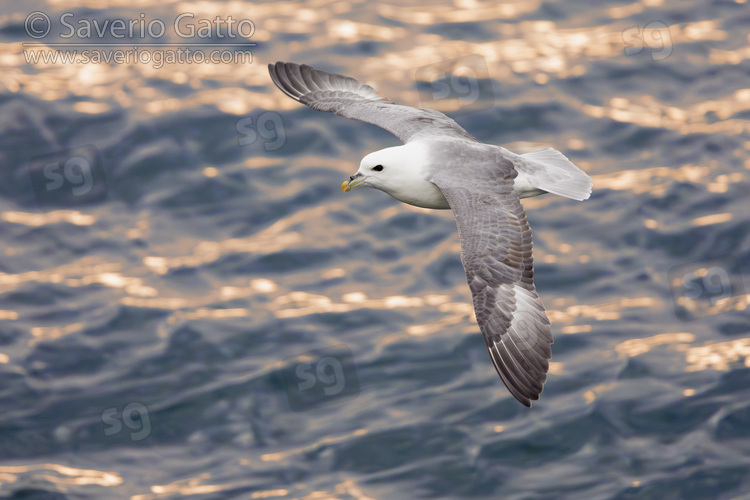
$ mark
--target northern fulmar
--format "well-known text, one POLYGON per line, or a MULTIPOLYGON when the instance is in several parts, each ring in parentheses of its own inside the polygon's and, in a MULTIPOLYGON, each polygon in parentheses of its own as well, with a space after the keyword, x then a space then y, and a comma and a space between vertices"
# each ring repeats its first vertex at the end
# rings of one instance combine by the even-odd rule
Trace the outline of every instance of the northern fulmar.
POLYGON ((519 155, 497 146, 481 143, 450 118, 438 111, 394 104, 370 87, 351 77, 325 72, 304 64, 277 62, 268 66, 274 84, 291 98, 314 109, 377 125, 398 137, 404 144, 370 153, 363 158, 358 171, 341 185, 344 193, 360 185, 378 189, 405 203, 429 209, 452 209, 457 225, 461 248, 461 259, 472 295, 477 321, 497 372, 512 395, 525 406, 538 399, 546 380, 553 341, 549 321, 535 287, 533 277, 532 236, 520 198, 550 193, 581 201, 590 198, 592 179, 559 152, 550 148, 519 155))

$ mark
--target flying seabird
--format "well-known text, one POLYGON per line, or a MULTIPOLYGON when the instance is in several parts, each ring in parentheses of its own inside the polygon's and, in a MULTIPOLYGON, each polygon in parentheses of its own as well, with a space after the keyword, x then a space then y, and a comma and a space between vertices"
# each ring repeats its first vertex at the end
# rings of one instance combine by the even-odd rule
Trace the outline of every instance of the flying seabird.
POLYGON ((592 179, 559 152, 550 148, 519 155, 500 147, 479 142, 452 119, 437 111, 394 104, 354 78, 322 71, 303 64, 277 62, 268 66, 274 84, 291 98, 314 109, 377 125, 398 137, 404 144, 371 153, 364 157, 357 172, 341 185, 344 193, 360 185, 378 189, 405 203, 430 209, 452 209, 456 220, 461 247, 461 258, 472 295, 477 321, 497 372, 512 395, 525 406, 538 399, 546 380, 553 340, 549 321, 533 282, 532 236, 520 198, 552 193, 580 201, 590 198, 592 179))

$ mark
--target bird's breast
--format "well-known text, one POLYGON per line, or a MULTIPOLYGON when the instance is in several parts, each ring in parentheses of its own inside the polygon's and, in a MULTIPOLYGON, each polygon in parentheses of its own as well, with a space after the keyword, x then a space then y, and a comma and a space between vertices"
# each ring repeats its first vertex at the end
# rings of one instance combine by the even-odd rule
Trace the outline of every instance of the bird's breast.
POLYGON ((422 208, 437 209, 450 209, 449 204, 442 192, 434 183, 426 180, 421 180, 417 182, 412 182, 387 191, 392 197, 402 202, 422 208))

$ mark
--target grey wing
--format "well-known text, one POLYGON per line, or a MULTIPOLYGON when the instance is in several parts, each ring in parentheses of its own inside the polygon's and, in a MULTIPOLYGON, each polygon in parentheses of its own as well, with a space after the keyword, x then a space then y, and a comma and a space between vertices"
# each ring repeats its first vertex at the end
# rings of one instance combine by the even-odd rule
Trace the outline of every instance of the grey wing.
POLYGON ((291 98, 316 110, 334 113, 345 117, 370 123, 389 131, 405 143, 421 135, 433 136, 438 134, 475 140, 472 136, 451 119, 438 111, 416 108, 394 104, 380 95, 371 87, 361 83, 353 78, 325 72, 303 64, 277 62, 268 66, 270 75, 275 85, 291 98))
POLYGON ((524 405, 531 406, 531 400, 537 400, 543 388, 551 356, 550 345, 553 341, 549 322, 533 281, 532 237, 525 213, 512 183, 515 173, 511 164, 485 168, 474 166, 470 176, 460 175, 460 169, 441 169, 432 180, 442 191, 454 212, 461 244, 461 257, 472 294, 478 323, 497 372, 513 396, 524 405))

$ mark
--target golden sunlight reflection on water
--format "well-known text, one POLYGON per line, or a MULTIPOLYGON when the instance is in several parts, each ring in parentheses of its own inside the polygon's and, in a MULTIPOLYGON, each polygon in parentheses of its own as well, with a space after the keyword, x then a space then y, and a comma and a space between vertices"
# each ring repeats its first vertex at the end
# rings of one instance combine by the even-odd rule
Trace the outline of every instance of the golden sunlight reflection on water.
POLYGON ((685 354, 685 370, 689 372, 706 370, 727 371, 733 363, 739 363, 750 368, 750 338, 743 338, 722 342, 707 343, 701 346, 690 345, 697 339, 694 334, 686 332, 679 333, 666 333, 644 338, 629 339, 617 345, 616 350, 621 357, 634 357, 648 352, 658 346, 666 346, 685 354))
MULTIPOLYGON (((273 33, 301 33, 312 37, 305 44, 307 49, 324 49, 341 42, 384 41, 394 44, 392 50, 376 58, 366 58, 356 72, 360 79, 384 86, 388 96, 405 104, 418 105, 420 100, 413 83, 414 68, 446 60, 474 55, 482 56, 491 67, 493 79, 504 81, 519 75, 534 74, 538 83, 543 84, 551 77, 562 78, 584 74, 592 60, 622 57, 622 12, 613 7, 611 24, 581 28, 561 28, 546 20, 505 23, 500 21, 538 10, 538 2, 525 1, 497 3, 463 0, 434 6, 381 4, 376 7, 380 16, 413 27, 441 22, 480 21, 497 20, 495 40, 483 42, 455 40, 432 34, 414 34, 413 29, 371 24, 336 18, 348 10, 345 1, 318 1, 313 8, 301 8, 296 1, 254 5, 249 13, 244 2, 177 2, 161 6, 165 17, 187 11, 195 13, 195 21, 231 15, 239 19, 252 18, 257 29, 249 41, 273 42, 273 33)), ((290 109, 299 105, 271 89, 263 60, 257 60, 250 64, 173 64, 157 69, 146 63, 119 64, 27 64, 20 42, 0 46, 0 56, 9 70, 0 74, 0 88, 13 92, 22 91, 49 100, 61 99, 71 95, 85 96, 89 100, 76 103, 77 110, 87 113, 102 113, 111 110, 110 99, 125 107, 139 107, 152 115, 210 104, 228 113, 244 114, 256 109, 290 109), (141 81, 166 78, 178 84, 186 84, 196 90, 191 95, 176 99, 141 81), (236 85, 240 83, 251 86, 266 87, 270 92, 257 93, 236 85), (223 89, 213 89, 206 85, 207 80, 224 82, 223 89), (34 78, 37 71, 44 71, 45 78, 34 78), (23 69, 35 66, 36 71, 29 73, 23 69)), ((652 96, 644 95, 633 101, 627 98, 612 98, 609 108, 573 102, 568 103, 595 117, 608 116, 613 119, 647 126, 677 129, 683 133, 721 131, 736 133, 749 130, 748 121, 727 119, 730 115, 750 107, 750 89, 744 89, 727 98, 695 104, 686 109, 660 103, 652 96), (706 115, 711 111, 722 119, 714 123, 706 123, 706 115)), ((724 40, 727 35, 715 20, 668 26, 672 44, 724 40)), ((735 64, 745 58, 750 46, 733 51, 713 51, 712 56, 726 64, 735 64)), ((656 0, 632 3, 628 8, 640 11, 662 3, 656 0)), ((431 106, 455 109, 457 103, 447 99, 431 102, 431 106)), ((132 2, 92 2, 99 8, 115 5, 133 6, 132 2)), ((155 3, 143 1, 137 4, 144 8, 155 3)))
POLYGON ((18 480, 21 475, 37 473, 33 476, 60 485, 96 485, 106 487, 110 487, 120 485, 123 481, 121 477, 115 473, 86 469, 81 469, 55 464, 39 464, 35 465, 15 466, 0 466, 0 486, 4 483, 12 483, 18 480))

